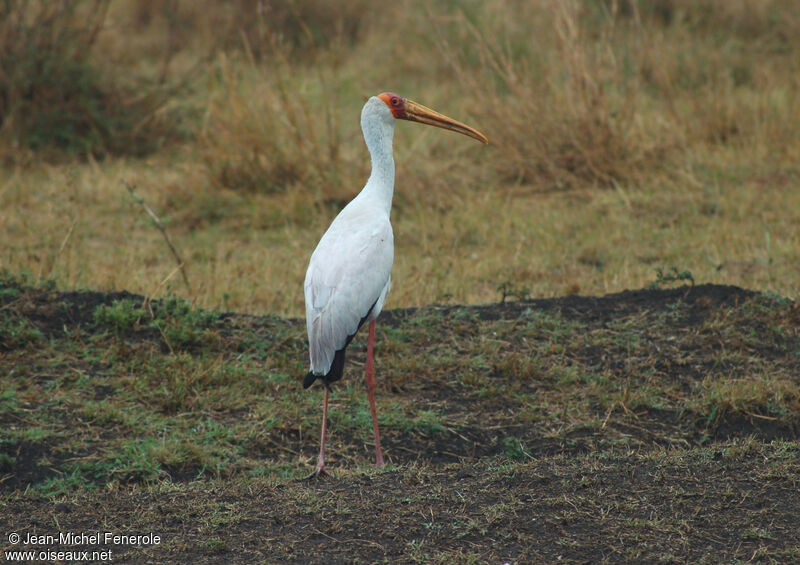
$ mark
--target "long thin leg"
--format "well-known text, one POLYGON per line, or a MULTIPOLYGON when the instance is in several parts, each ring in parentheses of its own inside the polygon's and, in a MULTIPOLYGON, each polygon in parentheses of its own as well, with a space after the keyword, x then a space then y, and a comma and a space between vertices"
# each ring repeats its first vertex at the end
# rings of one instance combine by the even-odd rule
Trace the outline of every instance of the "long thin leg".
POLYGON ((317 466, 314 472, 305 478, 309 479, 327 476, 327 472, 325 470, 325 448, 327 424, 327 413, 329 393, 329 389, 325 387, 324 393, 323 412, 320 441, 320 448, 317 466))
POLYGON ((373 356, 375 336, 375 322, 374 320, 369 323, 369 329, 367 355, 365 370, 365 380, 372 418, 375 441, 376 459, 376 467, 380 467, 384 466, 384 462, 380 442, 380 437, 379 433, 374 392, 376 384, 373 373, 373 356))

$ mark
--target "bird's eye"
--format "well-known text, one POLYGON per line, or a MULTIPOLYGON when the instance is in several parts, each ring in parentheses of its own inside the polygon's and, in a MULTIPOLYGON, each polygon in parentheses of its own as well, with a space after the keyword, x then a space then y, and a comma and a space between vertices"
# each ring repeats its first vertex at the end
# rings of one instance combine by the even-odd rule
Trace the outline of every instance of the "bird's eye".
POLYGON ((399 98, 395 97, 394 96, 391 100, 392 105, 396 106, 400 103, 399 98))

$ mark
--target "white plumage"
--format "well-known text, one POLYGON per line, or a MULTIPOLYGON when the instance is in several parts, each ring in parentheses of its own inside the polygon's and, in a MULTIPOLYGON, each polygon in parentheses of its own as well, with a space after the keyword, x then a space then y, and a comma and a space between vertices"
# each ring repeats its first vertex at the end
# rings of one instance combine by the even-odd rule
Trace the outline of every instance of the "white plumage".
POLYGON ((373 321, 381 311, 390 287, 390 277, 394 254, 393 234, 388 213, 369 199, 356 197, 335 219, 319 243, 311 258, 305 281, 307 326, 310 348, 311 372, 317 375, 328 374, 335 352, 343 348, 348 337, 354 335, 363 319, 373 321), (333 262, 332 256, 342 259, 333 262))

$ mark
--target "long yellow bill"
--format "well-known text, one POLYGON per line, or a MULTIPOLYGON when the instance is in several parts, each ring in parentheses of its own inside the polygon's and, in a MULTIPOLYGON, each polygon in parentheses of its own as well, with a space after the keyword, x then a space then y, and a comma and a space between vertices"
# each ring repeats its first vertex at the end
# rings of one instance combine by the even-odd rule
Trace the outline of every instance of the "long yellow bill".
POLYGON ((464 124, 435 111, 423 105, 405 98, 405 114, 404 119, 438 127, 454 131, 471 137, 488 145, 488 139, 485 135, 470 127, 464 124))

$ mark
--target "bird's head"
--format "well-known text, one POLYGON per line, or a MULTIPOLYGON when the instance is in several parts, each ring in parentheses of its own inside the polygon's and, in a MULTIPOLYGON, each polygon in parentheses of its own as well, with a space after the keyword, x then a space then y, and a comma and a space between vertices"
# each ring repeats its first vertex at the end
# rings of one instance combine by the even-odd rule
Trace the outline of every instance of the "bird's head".
POLYGON ((474 129, 464 124, 413 101, 390 92, 385 92, 376 96, 387 105, 395 119, 409 120, 458 132, 478 140, 485 144, 489 143, 486 136, 474 129))

